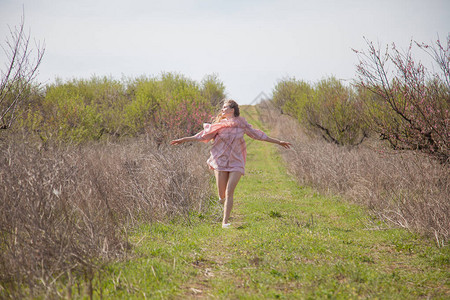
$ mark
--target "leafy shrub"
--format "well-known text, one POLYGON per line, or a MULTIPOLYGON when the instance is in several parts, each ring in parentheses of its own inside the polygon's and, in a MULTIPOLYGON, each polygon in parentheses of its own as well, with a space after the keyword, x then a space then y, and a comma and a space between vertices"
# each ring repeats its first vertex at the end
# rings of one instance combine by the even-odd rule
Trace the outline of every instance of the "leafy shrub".
POLYGON ((273 101, 275 106, 279 107, 282 111, 296 118, 312 132, 321 135, 326 141, 341 145, 355 145, 359 144, 369 135, 362 116, 363 112, 361 104, 354 91, 349 87, 345 87, 340 81, 333 77, 319 81, 314 87, 302 81, 298 81, 294 79, 289 79, 278 83, 273 92, 273 101))
POLYGON ((221 105, 221 101, 225 98, 226 94, 225 93, 225 87, 223 83, 219 79, 217 75, 213 74, 211 75, 207 75, 202 81, 201 93, 203 98, 208 101, 209 99, 210 104, 214 107, 218 107, 221 105))
POLYGON ((106 77, 102 78, 93 77, 89 80, 75 79, 65 82, 58 80, 53 84, 47 86, 45 93, 39 100, 26 107, 22 120, 19 125, 38 133, 44 140, 53 139, 57 139, 65 141, 81 142, 86 140, 99 139, 104 133, 108 133, 112 134, 117 133, 120 123, 121 112, 124 104, 127 100, 121 83, 106 77))
POLYGON ((165 73, 158 77, 149 78, 143 77, 119 81, 105 77, 93 77, 89 80, 75 79, 64 82, 58 80, 53 84, 47 86, 44 94, 36 95, 21 112, 17 127, 26 129, 38 133, 43 140, 55 139, 78 143, 102 138, 104 135, 117 137, 124 136, 133 136, 143 133, 156 133, 163 139, 176 135, 191 134, 201 130, 203 122, 210 121, 211 117, 219 98, 224 95, 224 85, 214 76, 206 76, 201 85, 194 81, 181 75, 169 73, 165 73))
MULTIPOLYGON (((202 90, 196 82, 182 76, 169 73, 162 75, 160 80, 153 78, 140 78, 132 87, 133 99, 125 108, 125 123, 131 132, 141 132, 150 126, 160 129, 171 130, 171 134, 192 134, 201 129, 203 122, 210 120, 212 113, 214 109, 209 100, 202 95, 202 90)), ((209 87, 212 88, 211 81, 209 87)))
POLYGON ((316 131, 322 135, 325 140, 340 145, 356 145, 361 143, 368 135, 362 116, 362 105, 351 88, 343 86, 341 82, 335 78, 331 77, 320 81, 315 87, 316 95, 314 102, 310 102, 305 106, 307 123, 311 129, 316 131))
POLYGON ((295 117, 300 121, 303 122, 305 121, 305 106, 309 103, 313 102, 315 95, 314 88, 309 84, 303 81, 296 80, 294 77, 290 79, 286 79, 278 82, 274 89, 273 94, 273 98, 272 100, 275 106, 279 108, 283 112, 295 117))
POLYGON ((144 131, 142 130, 150 123, 154 122, 153 116, 158 109, 158 104, 165 96, 162 89, 160 89, 157 79, 150 79, 142 77, 133 82, 128 88, 128 91, 131 96, 130 102, 127 103, 124 108, 123 123, 125 130, 124 132, 134 134, 144 131))

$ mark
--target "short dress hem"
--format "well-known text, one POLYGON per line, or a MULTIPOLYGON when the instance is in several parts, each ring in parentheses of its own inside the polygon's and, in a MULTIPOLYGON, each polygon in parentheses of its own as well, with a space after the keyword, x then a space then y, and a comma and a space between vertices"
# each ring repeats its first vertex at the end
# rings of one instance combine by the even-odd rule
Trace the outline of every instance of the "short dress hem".
POLYGON ((215 168, 208 163, 207 163, 210 169, 216 171, 234 172, 240 172, 243 177, 245 175, 245 171, 241 168, 215 168))

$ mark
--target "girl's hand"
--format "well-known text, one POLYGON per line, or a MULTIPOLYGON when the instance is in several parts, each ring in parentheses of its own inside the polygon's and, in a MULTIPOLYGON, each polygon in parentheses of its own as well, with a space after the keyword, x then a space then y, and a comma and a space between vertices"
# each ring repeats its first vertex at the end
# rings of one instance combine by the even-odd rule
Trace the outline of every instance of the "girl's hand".
POLYGON ((173 140, 169 143, 172 145, 178 145, 183 143, 185 141, 182 139, 175 139, 177 140, 173 140))
POLYGON ((280 141, 279 145, 284 147, 284 148, 288 149, 292 146, 291 143, 283 141, 280 141))

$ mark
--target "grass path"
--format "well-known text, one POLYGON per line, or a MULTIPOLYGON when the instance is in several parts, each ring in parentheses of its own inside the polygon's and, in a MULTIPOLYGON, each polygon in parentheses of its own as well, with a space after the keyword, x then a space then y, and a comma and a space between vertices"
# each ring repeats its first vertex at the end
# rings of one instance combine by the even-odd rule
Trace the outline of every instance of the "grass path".
MULTIPOLYGON (((371 218, 364 209, 347 203, 338 198, 325 197, 306 187, 301 187, 288 175, 275 145, 256 141, 248 141, 248 159, 245 176, 241 179, 236 192, 232 223, 234 228, 225 230, 220 227, 220 208, 216 203, 209 215, 193 216, 190 227, 180 221, 169 224, 155 224, 144 227, 134 234, 132 240, 137 245, 134 255, 129 261, 108 267, 106 277, 102 282, 102 297, 170 299, 200 298, 209 299, 257 299, 264 298, 301 299, 332 298, 343 299, 372 298, 387 299, 450 298, 449 248, 438 249, 430 243, 402 229, 390 228, 383 223, 371 218)), ((262 127, 255 120, 256 113, 253 107, 248 107, 244 110, 255 127, 262 127)))

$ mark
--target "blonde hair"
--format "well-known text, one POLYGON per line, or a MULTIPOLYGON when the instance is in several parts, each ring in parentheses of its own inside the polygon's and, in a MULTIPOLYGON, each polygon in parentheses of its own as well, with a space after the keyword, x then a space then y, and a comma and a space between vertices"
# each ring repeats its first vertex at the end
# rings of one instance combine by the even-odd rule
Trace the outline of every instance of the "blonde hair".
MULTIPOLYGON (((233 108, 234 110, 234 116, 237 117, 240 115, 239 106, 236 101, 235 101, 232 99, 227 99, 224 101, 224 105, 225 103, 229 103, 230 108, 233 108)), ((223 118, 221 111, 215 118, 213 122, 214 123, 220 122, 223 118)))

